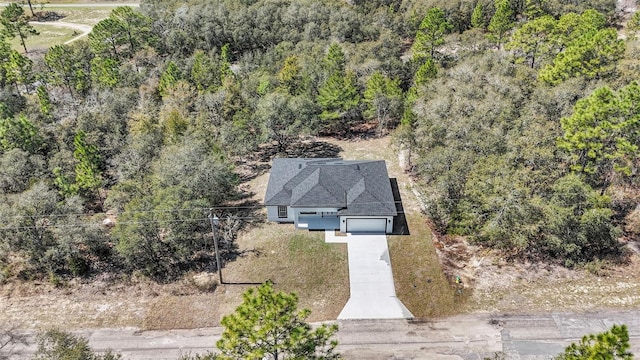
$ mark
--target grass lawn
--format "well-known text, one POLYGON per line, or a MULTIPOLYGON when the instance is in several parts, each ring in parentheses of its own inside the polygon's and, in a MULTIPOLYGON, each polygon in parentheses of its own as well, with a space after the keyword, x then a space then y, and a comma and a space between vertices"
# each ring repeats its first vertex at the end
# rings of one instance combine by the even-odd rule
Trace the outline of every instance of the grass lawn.
POLYGON ((346 244, 325 244, 324 239, 324 232, 311 232, 295 229, 293 225, 271 223, 262 225, 242 235, 238 241, 246 251, 246 255, 229 264, 223 274, 224 282, 248 285, 224 285, 226 291, 232 291, 238 295, 248 287, 269 280, 273 281, 276 290, 296 293, 300 299, 300 307, 310 308, 312 312, 310 317, 311 321, 335 319, 348 300, 349 292, 348 262, 346 244))
POLYGON ((438 317, 460 313, 464 311, 466 301, 469 297, 467 292, 458 293, 451 281, 447 279, 440 265, 431 237, 431 232, 423 216, 417 213, 408 215, 407 220, 412 234, 408 236, 390 236, 388 242, 396 291, 399 298, 416 318, 423 318, 438 317))
MULTIPOLYGON (((25 42, 29 52, 43 50, 45 50, 54 45, 62 44, 67 41, 73 38, 78 34, 77 30, 69 28, 43 25, 35 25, 34 27, 39 33, 39 35, 33 35, 27 38, 25 42)), ((17 37, 9 41, 12 47, 22 53, 24 51, 19 38, 17 37)))
POLYGON ((176 287, 176 292, 172 294, 164 294, 151 300, 145 312, 141 327, 145 329, 161 329, 194 328, 218 326, 223 316, 232 313, 242 300, 242 293, 251 287, 255 287, 268 280, 273 281, 275 290, 298 294, 299 300, 299 308, 308 308, 312 311, 308 321, 335 320, 349 298, 348 260, 346 244, 325 244, 323 232, 310 232, 294 229, 293 225, 268 223, 260 225, 242 233, 238 241, 240 248, 244 250, 244 255, 232 262, 226 263, 222 271, 224 284, 218 286, 213 293, 200 293, 189 287, 176 287), (179 293, 184 289, 189 293, 179 293))

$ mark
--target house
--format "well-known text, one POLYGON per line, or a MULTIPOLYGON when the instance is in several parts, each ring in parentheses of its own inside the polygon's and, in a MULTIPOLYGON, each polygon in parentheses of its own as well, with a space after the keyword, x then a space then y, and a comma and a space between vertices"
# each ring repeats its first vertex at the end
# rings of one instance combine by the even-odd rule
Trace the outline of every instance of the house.
POLYGON ((392 233, 394 218, 397 214, 395 202, 385 161, 347 160, 336 158, 313 159, 305 158, 275 158, 273 162, 265 197, 268 221, 284 223, 294 223, 297 228, 305 228, 311 230, 335 229, 344 232, 392 233))

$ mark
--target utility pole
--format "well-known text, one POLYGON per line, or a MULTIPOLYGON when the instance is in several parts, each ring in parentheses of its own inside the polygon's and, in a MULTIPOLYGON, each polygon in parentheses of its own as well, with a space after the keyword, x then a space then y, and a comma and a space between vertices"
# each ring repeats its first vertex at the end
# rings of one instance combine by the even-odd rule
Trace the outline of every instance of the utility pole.
POLYGON ((212 210, 211 208, 208 216, 210 220, 214 245, 214 250, 215 250, 217 270, 220 284, 223 284, 223 281, 221 267, 222 264, 218 247, 218 242, 216 234, 216 228, 219 222, 219 218, 215 215, 212 214, 212 210))

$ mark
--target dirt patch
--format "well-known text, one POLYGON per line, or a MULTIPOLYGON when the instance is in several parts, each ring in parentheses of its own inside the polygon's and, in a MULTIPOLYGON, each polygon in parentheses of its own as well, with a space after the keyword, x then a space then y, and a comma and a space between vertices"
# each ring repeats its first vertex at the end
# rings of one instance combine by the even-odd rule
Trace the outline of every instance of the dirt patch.
POLYGON ((4 284, 1 289, 0 317, 4 323, 0 325, 17 324, 22 328, 41 329, 64 325, 66 328, 115 326, 120 327, 137 326, 144 317, 147 305, 159 294, 157 286, 153 283, 141 282, 137 284, 106 282, 101 278, 94 281, 88 282, 73 281, 56 287, 48 283, 34 282, 27 283, 19 282, 4 284))
POLYGON ((624 265, 615 265, 604 262, 591 264, 583 268, 571 269, 557 265, 545 263, 507 261, 500 252, 469 245, 462 237, 436 237, 434 241, 443 270, 449 279, 454 276, 460 276, 465 290, 471 292, 471 298, 465 304, 466 311, 474 312, 513 313, 537 313, 553 311, 572 311, 577 312, 633 308, 640 305, 640 257, 635 253, 630 255, 629 263, 624 265))

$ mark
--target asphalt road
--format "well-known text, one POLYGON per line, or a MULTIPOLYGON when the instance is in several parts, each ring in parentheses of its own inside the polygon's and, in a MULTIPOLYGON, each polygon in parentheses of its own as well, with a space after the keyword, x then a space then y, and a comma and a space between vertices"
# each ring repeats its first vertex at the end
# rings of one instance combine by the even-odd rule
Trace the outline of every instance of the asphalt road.
MULTIPOLYGON (((565 346, 586 334, 604 331, 614 324, 626 324, 629 328, 633 353, 640 355, 640 310, 628 311, 614 311, 580 314, 559 313, 532 315, 502 315, 474 314, 428 321, 386 320, 350 320, 338 321, 340 328, 338 336, 339 350, 346 359, 380 360, 384 359, 477 360, 492 356, 497 352, 503 352, 506 359, 534 360, 548 359, 562 351, 565 346)), ((138 360, 147 359, 176 359, 182 354, 204 353, 214 349, 215 343, 220 336, 223 328, 212 328, 189 330, 151 331, 139 331, 133 328, 123 329, 98 329, 78 331, 80 335, 85 336, 94 350, 103 351, 109 348, 121 353, 124 359, 138 360)), ((30 345, 0 350, 0 354, 11 352, 10 359, 27 359, 35 351, 34 332, 25 332, 30 345)))

